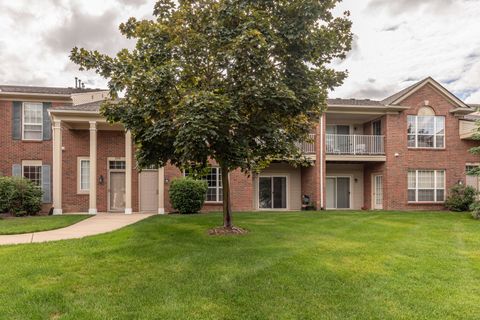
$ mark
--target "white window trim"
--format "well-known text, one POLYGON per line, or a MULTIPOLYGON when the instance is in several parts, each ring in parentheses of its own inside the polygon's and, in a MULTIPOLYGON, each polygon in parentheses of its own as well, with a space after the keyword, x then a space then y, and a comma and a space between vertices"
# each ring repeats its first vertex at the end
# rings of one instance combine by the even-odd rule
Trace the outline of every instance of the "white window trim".
POLYGON ((27 141, 43 141, 43 103, 37 102, 23 102, 22 105, 22 125, 21 123, 22 129, 22 140, 27 141), (34 123, 26 123, 25 120, 25 106, 26 104, 33 105, 40 105, 42 109, 42 119, 40 124, 34 123), (27 125, 40 125, 41 127, 41 138, 39 139, 26 139, 25 136, 25 126, 27 125))
POLYGON ((375 129, 374 126, 378 124, 378 128, 380 129, 380 137, 382 134, 382 121, 381 119, 377 119, 377 120, 372 121, 371 125, 372 127, 371 126, 372 131, 372 135, 377 135, 374 133, 375 129))
MULTIPOLYGON (((41 160, 23 160, 21 166, 22 167, 21 176, 22 178, 27 179, 24 175, 24 167, 28 166, 41 167, 42 167, 43 164, 41 160)), ((42 187, 42 177, 40 172, 40 185, 38 186, 42 187)))
MULTIPOLYGON (((220 189, 219 182, 221 178, 221 174, 219 174, 220 167, 218 166, 209 166, 208 168, 212 169, 216 169, 217 172, 216 177, 217 175, 216 185, 215 190, 216 188, 216 201, 205 201, 205 204, 222 204, 223 202, 224 201, 219 201, 220 197, 220 189)), ((183 176, 186 177, 186 172, 184 169, 183 174, 183 176)), ((223 180, 222 182, 222 191, 223 189, 223 180)), ((210 189, 210 188, 211 187, 207 188, 210 189)))
MULTIPOLYGON (((340 211, 345 210, 352 210, 354 198, 353 199, 354 191, 353 193, 354 185, 353 186, 354 179, 354 175, 350 175, 346 174, 348 175, 336 175, 338 176, 332 175, 328 175, 327 174, 326 179, 330 178, 332 179, 333 178, 337 179, 338 178, 348 178, 349 180, 349 185, 350 189, 349 200, 350 207, 348 208, 330 208, 326 207, 327 210, 336 210, 340 211)), ((325 198, 326 196, 326 189, 325 191, 325 198)))
MULTIPOLYGON (((216 166, 212 166, 209 168, 216 169, 216 178, 217 176, 216 183, 216 188, 215 186, 216 192, 216 199, 218 200, 212 201, 205 201, 205 203, 210 204, 218 204, 223 203, 223 201, 219 201, 220 197, 220 188, 219 184, 221 177, 220 171, 220 167, 216 166)), ((222 192, 223 190, 223 180, 222 182, 222 192)), ((210 189, 210 188, 211 187, 207 188, 210 189)))
MULTIPOLYGON (((442 169, 413 169, 407 171, 409 172, 411 171, 415 172, 415 189, 409 188, 407 181, 407 200, 409 204, 430 204, 432 203, 437 204, 441 204, 445 202, 446 198, 446 170, 442 169), (419 180, 418 175, 419 171, 434 171, 434 188, 423 188, 420 190, 434 190, 434 201, 418 201, 419 184, 419 180), (442 171, 444 175, 443 180, 443 188, 437 188, 437 173, 442 171), (415 190, 415 196, 416 200, 412 201, 408 200, 408 190, 415 190), (437 190, 444 190, 444 201, 438 201, 437 199, 437 190)), ((408 180, 408 173, 407 174, 407 178, 408 180)))
MULTIPOLYGON (((89 194, 89 189, 82 189, 81 186, 81 165, 82 161, 90 161, 90 158, 88 157, 78 157, 77 160, 77 194, 89 194)), ((89 172, 88 174, 90 174, 89 172)))
MULTIPOLYGON (((431 135, 422 134, 418 135, 418 119, 420 116, 416 115, 408 115, 407 118, 407 125, 408 123, 408 117, 415 117, 415 130, 414 134, 409 134, 407 131, 407 145, 408 149, 431 149, 442 150, 446 149, 446 117, 444 116, 428 116, 434 118, 434 134, 432 134, 434 139, 433 143, 433 147, 419 147, 418 144, 419 139, 417 138, 420 136, 429 136, 431 135), (444 119, 444 131, 443 135, 437 134, 436 135, 437 129, 437 118, 441 118, 440 117, 444 119), (408 146, 408 136, 415 136, 415 146, 408 146), (437 136, 442 136, 443 138, 443 147, 436 147, 437 143, 437 136)), ((426 116, 422 116, 423 117, 428 117, 426 116)))
MULTIPOLYGON (((256 183, 256 204, 257 210, 262 211, 289 211, 290 206, 289 199, 290 195, 289 188, 290 174, 286 173, 274 173, 276 174, 262 173, 264 174, 259 174, 256 183), (286 178, 286 208, 260 208, 260 178, 272 178, 272 184, 273 182, 273 178, 277 177, 282 178, 286 178)), ((272 205, 273 207, 273 203, 272 201, 272 205)))

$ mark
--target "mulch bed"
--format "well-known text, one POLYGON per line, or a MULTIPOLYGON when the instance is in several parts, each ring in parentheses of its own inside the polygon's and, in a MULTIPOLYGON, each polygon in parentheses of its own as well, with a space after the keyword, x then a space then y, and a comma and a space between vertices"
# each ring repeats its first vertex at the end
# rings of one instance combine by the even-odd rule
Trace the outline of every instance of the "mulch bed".
POLYGON ((212 236, 220 236, 239 235, 244 235, 248 233, 248 230, 237 227, 226 228, 222 226, 223 227, 219 227, 208 230, 208 234, 212 236))

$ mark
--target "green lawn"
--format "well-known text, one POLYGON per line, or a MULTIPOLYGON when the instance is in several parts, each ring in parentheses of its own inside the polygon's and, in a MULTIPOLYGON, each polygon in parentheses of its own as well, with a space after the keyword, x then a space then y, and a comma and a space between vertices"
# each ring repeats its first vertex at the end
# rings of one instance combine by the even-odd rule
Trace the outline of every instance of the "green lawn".
POLYGON ((480 223, 463 214, 439 213, 327 213, 310 212, 306 213, 269 213, 235 214, 235 223, 251 231, 248 235, 235 237, 211 237, 206 234, 207 229, 218 224, 221 219, 219 214, 192 216, 156 216, 116 232, 84 239, 50 243, 0 247, 0 316, 6 319, 458 319, 478 319, 480 312, 480 223))
POLYGON ((56 229, 65 227, 78 222, 87 218, 91 216, 85 215, 64 215, 60 216, 36 216, 12 218, 8 218, 0 219, 0 235, 15 234, 28 233, 32 232, 36 232, 56 229))

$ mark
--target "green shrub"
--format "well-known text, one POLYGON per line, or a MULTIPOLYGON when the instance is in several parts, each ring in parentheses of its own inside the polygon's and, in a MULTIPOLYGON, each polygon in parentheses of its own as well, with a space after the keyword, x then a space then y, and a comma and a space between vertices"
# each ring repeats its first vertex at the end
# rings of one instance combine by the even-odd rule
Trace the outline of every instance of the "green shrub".
POLYGON ((480 220, 480 201, 476 201, 470 206, 470 210, 473 218, 478 220, 479 218, 480 220))
POLYGON ((195 213, 199 212, 203 205, 205 201, 206 194, 208 187, 207 182, 202 180, 195 180, 191 178, 184 178, 173 180, 170 186, 169 193, 170 198, 173 208, 182 214, 188 214, 195 213))
POLYGON ((462 212, 470 210, 470 206, 474 203, 476 199, 477 192, 473 187, 457 184, 450 189, 450 194, 445 203, 446 208, 452 211, 462 212))
POLYGON ((29 215, 33 215, 37 213, 41 210, 42 200, 42 193, 41 189, 29 180, 15 177, 0 177, 0 212, 5 213, 10 213, 17 216, 29 215))

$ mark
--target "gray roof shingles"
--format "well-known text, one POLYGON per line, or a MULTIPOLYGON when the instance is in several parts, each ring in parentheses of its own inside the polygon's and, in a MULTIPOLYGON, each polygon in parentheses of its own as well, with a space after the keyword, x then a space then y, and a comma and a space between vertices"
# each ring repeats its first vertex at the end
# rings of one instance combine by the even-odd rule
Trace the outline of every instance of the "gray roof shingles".
POLYGON ((93 102, 82 104, 75 105, 65 106, 56 107, 55 110, 79 111, 90 112, 99 112, 101 104, 104 102, 102 101, 96 101, 94 102, 93 102))
POLYGON ((73 94, 93 92, 106 91, 105 89, 91 89, 87 88, 83 89, 77 88, 71 88, 51 87, 29 86, 2 85, 0 85, 0 93, 13 93, 36 94, 41 94, 64 95, 69 95, 73 94))
POLYGON ((383 106, 383 104, 379 101, 367 99, 356 99, 352 98, 348 99, 343 99, 338 98, 334 99, 327 99, 327 104, 330 105, 338 105, 359 106, 383 106))

